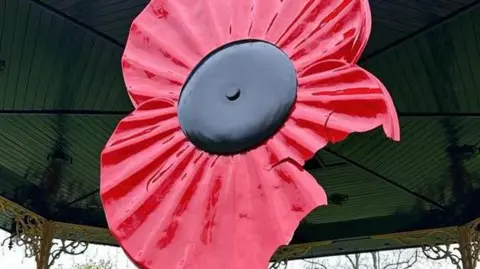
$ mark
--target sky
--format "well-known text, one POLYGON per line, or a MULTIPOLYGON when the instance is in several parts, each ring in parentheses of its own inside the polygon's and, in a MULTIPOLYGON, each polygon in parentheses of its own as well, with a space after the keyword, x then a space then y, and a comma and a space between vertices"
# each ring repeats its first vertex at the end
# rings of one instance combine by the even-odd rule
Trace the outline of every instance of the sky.
MULTIPOLYGON (((56 269, 58 265, 62 265, 62 268, 67 269, 71 269, 75 263, 83 263, 89 260, 93 260, 98 261, 102 259, 107 260, 112 260, 115 264, 114 269, 137 269, 129 260, 120 248, 114 247, 94 245, 90 245, 85 253, 77 256, 63 255, 57 260, 53 269, 56 269)), ((0 269, 35 269, 35 262, 33 258, 27 260, 24 256, 24 247, 15 247, 11 250, 8 249, 8 241, 5 245, 0 247, 0 269)), ((446 262, 435 263, 429 260, 423 259, 419 264, 411 269, 456 269, 456 267, 446 262)), ((287 269, 305 269, 305 263, 302 261, 289 262, 287 269)), ((329 266, 326 267, 336 269, 338 265, 339 258, 335 257, 325 259, 329 266)), ((9 234, 1 230, 0 231, 0 243, 9 236, 9 234)), ((480 269, 480 266, 476 268, 480 269)))

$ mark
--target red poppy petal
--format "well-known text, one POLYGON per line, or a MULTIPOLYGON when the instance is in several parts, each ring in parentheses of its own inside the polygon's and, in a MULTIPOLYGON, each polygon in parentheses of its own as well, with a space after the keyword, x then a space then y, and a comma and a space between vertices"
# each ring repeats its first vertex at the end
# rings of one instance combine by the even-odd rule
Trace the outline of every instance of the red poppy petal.
MULTIPOLYGON (((290 118, 274 137, 278 144, 282 144, 284 149, 289 149, 283 152, 288 152, 288 155, 284 155, 284 158, 288 158, 294 160, 298 165, 303 166, 306 160, 310 159, 319 150, 327 145, 329 141, 327 139, 325 133, 321 129, 307 128, 297 124, 295 120, 291 119, 290 118)), ((321 118, 317 119, 317 123, 320 122, 321 118)))
POLYGON ((172 101, 161 99, 154 99, 143 104, 130 115, 123 119, 118 125, 108 142, 102 153, 101 160, 101 188, 103 193, 114 195, 112 199, 120 203, 125 192, 129 192, 131 188, 138 186, 148 186, 157 174, 163 169, 167 162, 165 160, 172 158, 172 154, 178 152, 187 147, 193 147, 187 140, 180 128, 176 113, 176 109, 172 101))
POLYGON ((266 40, 275 44, 285 31, 296 22, 295 18, 300 15, 309 1, 300 1, 256 0, 243 0, 239 1, 233 0, 198 0, 204 5, 204 12, 210 15, 214 24, 213 29, 223 44, 233 41, 250 38, 266 40))
POLYGON ((264 39, 274 44, 278 44, 278 43, 288 30, 295 26, 299 22, 298 20, 312 4, 312 2, 320 2, 316 0, 296 1, 285 1, 265 0, 263 1, 259 1, 255 9, 255 19, 252 24, 252 33, 253 37, 264 39))
POLYGON ((288 28, 277 44, 280 47, 288 54, 295 63, 297 70, 300 71, 315 61, 331 59, 338 60, 343 60, 350 63, 356 63, 367 43, 371 28, 371 17, 369 5, 367 0, 313 0, 309 1, 297 1, 308 3, 307 8, 297 17, 294 25, 288 28))
MULTIPOLYGON (((170 99, 158 98, 145 103, 128 116, 121 120, 116 129, 108 141, 104 152, 108 152, 117 147, 122 147, 124 143, 133 143, 142 139, 148 138, 148 136, 164 133, 165 135, 170 134, 174 131, 180 130, 180 126, 177 117, 177 112, 176 103, 170 99)), ((153 140, 150 142, 159 142, 154 140, 153 140)), ((135 149, 135 150, 143 148, 141 147, 135 149)), ((156 139, 160 139, 157 136, 156 139)))
POLYGON ((135 106, 155 97, 165 97, 177 99, 182 86, 190 72, 199 61, 211 51, 224 43, 216 30, 216 22, 207 5, 209 1, 180 0, 176 1, 152 0, 133 22, 130 31, 125 50, 122 65, 127 89, 135 106))
MULTIPOLYGON (((313 177, 300 167, 288 162, 282 162, 269 172, 263 168, 258 160, 257 152, 231 156, 212 156, 188 146, 186 149, 170 156, 176 156, 169 161, 166 155, 163 160, 171 165, 157 164, 165 169, 152 168, 150 174, 155 174, 155 181, 148 185, 143 175, 137 174, 141 179, 126 185, 126 179, 138 172, 134 165, 128 165, 130 173, 114 171, 122 168, 117 165, 102 167, 102 183, 101 194, 110 229, 119 242, 133 260, 144 268, 179 268, 242 269, 246 268, 259 269, 267 268, 269 260, 279 246, 288 244, 300 220, 317 206, 326 204, 326 194, 313 177), (118 182, 118 187, 106 186, 108 182, 118 182)), ((141 156, 123 156, 125 160, 146 159, 141 156)))
POLYGON ((296 148, 301 154, 305 160, 310 158, 318 150, 326 145, 325 141, 336 142, 343 140, 352 132, 365 132, 382 125, 386 135, 394 140, 400 140, 400 131, 397 113, 390 95, 382 83, 371 74, 358 66, 331 60, 314 64, 299 74, 299 88, 297 94, 297 101, 289 121, 280 131, 281 135, 290 139, 290 146, 296 148))
POLYGON ((356 62, 366 44, 370 31, 371 18, 367 0, 319 0, 297 1, 252 0, 236 1, 210 0, 197 1, 191 0, 168 1, 164 0, 152 0, 134 21, 131 28, 122 63, 125 80, 129 94, 135 106, 152 98, 163 97, 177 100, 181 88, 189 73, 199 61, 214 49, 229 42, 241 39, 252 38, 264 39, 276 44, 286 51, 295 62, 296 68, 300 71, 317 59, 342 59, 349 62, 356 62))

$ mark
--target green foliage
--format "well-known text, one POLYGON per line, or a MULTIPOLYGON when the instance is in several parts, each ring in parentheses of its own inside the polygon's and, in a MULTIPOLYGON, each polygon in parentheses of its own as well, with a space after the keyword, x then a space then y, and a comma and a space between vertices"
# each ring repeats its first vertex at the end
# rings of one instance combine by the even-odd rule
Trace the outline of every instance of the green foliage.
POLYGON ((113 269, 113 265, 111 261, 99 260, 101 261, 96 262, 90 259, 87 263, 82 264, 78 264, 73 267, 73 269, 113 269))
MULTIPOLYGON (((102 259, 98 261, 94 261, 93 259, 89 259, 87 262, 79 264, 75 264, 72 269, 114 269, 113 264, 111 261, 107 261, 102 259)), ((56 268, 59 269, 63 269, 62 265, 56 268)))

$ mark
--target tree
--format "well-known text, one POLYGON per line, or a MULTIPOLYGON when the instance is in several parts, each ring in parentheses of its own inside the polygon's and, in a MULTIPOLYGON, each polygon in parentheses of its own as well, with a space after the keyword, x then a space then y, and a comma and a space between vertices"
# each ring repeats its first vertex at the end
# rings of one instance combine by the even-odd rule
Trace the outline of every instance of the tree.
POLYGON ((327 269, 331 268, 352 269, 408 269, 413 267, 418 262, 419 254, 419 250, 416 249, 412 250, 397 250, 386 252, 375 252, 356 254, 310 260, 305 260, 305 269, 327 269))

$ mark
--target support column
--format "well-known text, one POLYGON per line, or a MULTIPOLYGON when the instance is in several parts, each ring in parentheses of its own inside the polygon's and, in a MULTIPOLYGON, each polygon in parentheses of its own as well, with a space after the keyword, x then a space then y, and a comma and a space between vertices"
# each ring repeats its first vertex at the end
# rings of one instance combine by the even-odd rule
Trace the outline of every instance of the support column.
POLYGON ((0 196, 0 212, 6 215, 11 221, 11 228, 10 230, 11 236, 1 241, 2 245, 7 243, 10 249, 16 246, 24 247, 25 257, 30 258, 34 257, 36 258, 40 251, 42 243, 42 227, 47 220, 31 211, 26 209, 11 201, 0 196))
POLYGON ((0 197, 0 214, 5 214, 12 222, 10 231, 11 235, 7 238, 0 240, 0 245, 8 244, 10 249, 16 246, 25 248, 25 258, 35 258, 37 265, 37 269, 50 269, 62 254, 76 255, 84 254, 88 247, 88 242, 103 242, 112 245, 116 244, 115 240, 107 229, 65 223, 55 222, 47 219, 1 196, 0 197))
POLYGON ((480 218, 461 226, 458 226, 456 230, 451 233, 448 241, 445 246, 433 245, 425 245, 422 248, 424 254, 429 258, 435 260, 448 260, 459 269, 475 269, 479 260, 480 228, 480 218), (454 243, 458 243, 458 247, 454 247, 454 243))
POLYGON ((480 218, 468 224, 460 227, 459 228, 459 250, 461 258, 462 268, 465 269, 475 269, 479 261, 480 239, 480 218))
POLYGON ((35 258, 37 265, 37 269, 48 269, 50 266, 50 255, 53 243, 53 239, 54 225, 51 221, 47 221, 46 222, 42 224, 42 233, 40 241, 40 247, 38 252, 35 256, 35 258))
POLYGON ((474 269, 480 263, 479 259, 480 243, 480 218, 464 225, 455 227, 455 226, 436 229, 410 232, 406 232, 387 235, 373 236, 372 239, 385 240, 392 240, 397 242, 401 246, 407 247, 418 246, 422 246, 422 251, 427 258, 434 260, 445 260, 453 264, 459 269, 474 269))

